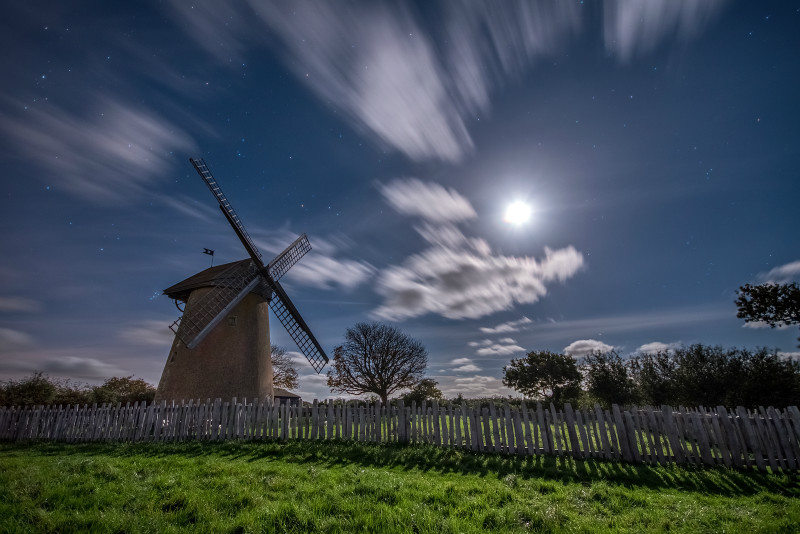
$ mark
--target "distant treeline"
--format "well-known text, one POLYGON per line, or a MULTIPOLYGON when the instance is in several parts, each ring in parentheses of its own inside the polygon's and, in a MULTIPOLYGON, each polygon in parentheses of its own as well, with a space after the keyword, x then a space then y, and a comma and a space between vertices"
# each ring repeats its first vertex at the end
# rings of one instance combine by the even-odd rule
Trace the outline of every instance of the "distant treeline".
POLYGON ((785 407, 800 404, 800 362, 794 359, 781 357, 777 350, 760 349, 753 351, 745 349, 725 349, 721 347, 697 344, 668 351, 642 354, 625 360, 614 352, 592 355, 584 359, 580 366, 583 378, 581 386, 585 404, 596 402, 607 407, 613 404, 627 405, 676 406, 741 406, 752 408, 763 406, 785 407))
MULTIPOLYGON (((592 408, 596 402, 607 409, 613 404, 624 406, 717 406, 754 408, 760 406, 786 407, 800 404, 800 360, 781 357, 777 350, 759 349, 754 351, 696 344, 667 351, 640 354, 630 358, 623 358, 614 352, 596 353, 578 361, 567 355, 545 354, 560 358, 570 369, 560 368, 558 375, 565 378, 552 377, 551 384, 557 384, 558 395, 554 395, 552 388, 543 390, 541 395, 529 395, 528 403, 541 401, 547 404, 553 401, 560 406, 569 401, 573 407, 592 408)), ((153 401, 156 389, 144 380, 131 377, 113 377, 99 386, 73 383, 67 380, 54 379, 38 372, 24 379, 0 382, 0 406, 25 405, 80 404, 153 401)), ((401 397, 406 404, 436 401, 442 406, 466 404, 470 408, 487 407, 490 401, 496 404, 508 403, 518 408, 522 401, 519 397, 492 396, 480 398, 444 397, 433 379, 425 379, 415 388, 401 397)), ((366 400, 329 399, 322 404, 359 404, 366 400)), ((395 405, 399 399, 390 399, 395 405)))
POLYGON ((135 379, 131 376, 110 378, 101 385, 93 386, 50 377, 40 372, 35 372, 31 376, 18 380, 0 381, 0 406, 45 405, 81 405, 85 404, 122 403, 153 400, 156 388, 142 379, 135 379))

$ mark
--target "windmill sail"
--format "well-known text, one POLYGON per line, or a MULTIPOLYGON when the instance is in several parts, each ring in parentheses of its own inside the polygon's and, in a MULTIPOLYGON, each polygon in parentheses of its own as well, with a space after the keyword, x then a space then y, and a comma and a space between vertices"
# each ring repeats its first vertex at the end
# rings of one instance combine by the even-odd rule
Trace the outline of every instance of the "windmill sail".
POLYGON ((192 164, 218 202, 221 210, 231 225, 254 262, 247 264, 247 268, 230 273, 231 282, 224 281, 215 287, 193 306, 191 316, 186 314, 171 327, 188 348, 194 348, 251 290, 265 295, 265 290, 270 296, 270 307, 318 374, 329 359, 278 281, 291 267, 312 248, 304 233, 266 266, 257 248, 205 163, 202 159, 189 158, 192 164))
POLYGON ((327 362, 328 358, 309 328, 279 283, 275 281, 272 287, 274 292, 270 301, 270 307, 297 345, 300 350, 307 358, 318 374, 327 362))
POLYGON ((269 264, 267 268, 269 273, 273 280, 277 282, 294 264, 308 252, 311 250, 311 246, 307 238, 306 234, 303 234, 297 239, 275 258, 269 264))
POLYGON ((205 162, 201 159, 190 158, 190 161, 209 189, 218 201, 220 208, 237 234, 244 246, 259 268, 264 268, 263 258, 242 224, 238 216, 227 199, 216 181, 211 174, 205 162))
POLYGON ((235 264, 217 277, 213 288, 194 303, 182 317, 170 327, 186 346, 191 349, 198 345, 206 336, 245 296, 256 288, 261 280, 252 262, 235 264))

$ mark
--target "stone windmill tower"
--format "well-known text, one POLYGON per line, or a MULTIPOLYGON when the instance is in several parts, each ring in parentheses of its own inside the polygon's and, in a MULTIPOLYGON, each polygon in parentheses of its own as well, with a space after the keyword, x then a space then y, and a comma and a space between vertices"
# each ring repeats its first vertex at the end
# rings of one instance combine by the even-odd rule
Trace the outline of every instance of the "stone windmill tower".
POLYGON ((318 374, 329 359, 278 281, 311 247, 304 233, 266 266, 259 252, 202 159, 189 159, 219 203, 220 208, 251 258, 204 270, 164 290, 165 295, 184 305, 183 314, 170 328, 176 333, 155 397, 155 401, 218 398, 271 399, 273 394, 268 309, 269 306, 318 374))

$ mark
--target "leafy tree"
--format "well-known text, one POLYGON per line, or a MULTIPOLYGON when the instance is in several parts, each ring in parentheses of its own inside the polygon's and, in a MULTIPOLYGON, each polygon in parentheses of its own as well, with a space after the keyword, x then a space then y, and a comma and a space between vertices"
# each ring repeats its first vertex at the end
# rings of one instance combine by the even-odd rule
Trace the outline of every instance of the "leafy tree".
POLYGON ((407 406, 413 401, 419 404, 424 401, 431 400, 442 400, 444 397, 442 392, 437 388, 438 382, 429 378, 424 378, 411 389, 411 391, 401 396, 401 398, 407 406))
POLYGON ((738 309, 736 317, 744 319, 748 322, 763 322, 774 328, 780 325, 800 324, 800 286, 796 283, 781 284, 768 283, 757 285, 746 284, 739 288, 736 303, 738 309))
POLYGON ((591 397, 605 408, 609 408, 613 404, 629 405, 635 403, 636 399, 635 385, 628 371, 629 365, 621 359, 617 353, 612 351, 607 353, 596 353, 589 355, 584 359, 583 368, 586 387, 587 391, 591 397))
POLYGON ((118 403, 139 402, 143 401, 150 402, 154 399, 156 388, 142 379, 134 379, 132 375, 125 377, 113 377, 108 379, 100 386, 95 387, 92 392, 93 401, 99 404, 106 403, 118 403))
POLYGON ((737 383, 739 377, 732 376, 730 362, 731 354, 718 345, 713 347, 700 344, 695 344, 688 347, 682 347, 675 350, 673 357, 675 362, 674 375, 677 396, 675 404, 686 406, 713 406, 726 401, 732 385, 737 383))
POLYGON ((503 384, 523 393, 526 397, 539 399, 559 405, 566 401, 575 399, 580 393, 580 387, 581 375, 573 358, 568 355, 554 353, 547 351, 534 351, 528 353, 525 358, 511 360, 510 364, 503 368, 503 384))
POLYGON ((37 371, 30 376, 19 380, 9 380, 4 383, 0 392, 0 399, 3 405, 13 406, 32 405, 49 405, 53 403, 58 393, 58 384, 45 375, 41 372, 37 371))
POLYGON ((344 344, 335 348, 332 367, 327 376, 327 383, 332 391, 350 394, 375 393, 385 405, 390 394, 398 390, 413 387, 421 380, 427 365, 428 352, 421 343, 394 327, 380 323, 359 323, 346 330, 344 344))
POLYGON ((10 380, 0 384, 0 405, 13 406, 62 404, 87 404, 92 402, 92 390, 87 384, 73 384, 68 380, 54 379, 37 370, 28 377, 18 380, 10 380))
POLYGON ((298 388, 298 372, 295 367, 291 358, 284 347, 280 347, 274 344, 270 347, 273 375, 273 386, 283 388, 289 390, 298 388))
POLYGON ((729 363, 729 375, 731 383, 737 386, 729 389, 729 396, 727 400, 727 405, 732 406, 740 405, 749 407, 764 406, 784 407, 797 404, 800 400, 800 362, 794 360, 781 358, 776 350, 770 351, 764 347, 754 352, 744 350, 738 351, 733 351, 729 363))
POLYGON ((630 372, 635 384, 639 400, 645 404, 653 406, 670 405, 676 405, 677 389, 675 370, 676 364, 669 352, 659 351, 655 353, 646 353, 630 360, 630 372))

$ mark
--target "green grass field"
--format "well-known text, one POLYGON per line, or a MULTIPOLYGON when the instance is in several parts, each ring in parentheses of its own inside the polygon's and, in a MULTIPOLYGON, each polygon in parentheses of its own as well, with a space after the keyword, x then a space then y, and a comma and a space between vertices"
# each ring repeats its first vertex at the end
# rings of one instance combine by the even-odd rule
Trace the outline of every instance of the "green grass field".
POLYGON ((551 457, 516 458, 422 446, 411 447, 298 441, 287 443, 211 443, 130 445, 0 444, 0 532, 485 532, 601 532, 605 531, 738 532, 800 532, 800 477, 796 474, 767 474, 732 470, 645 466, 593 460, 583 461, 551 457))

